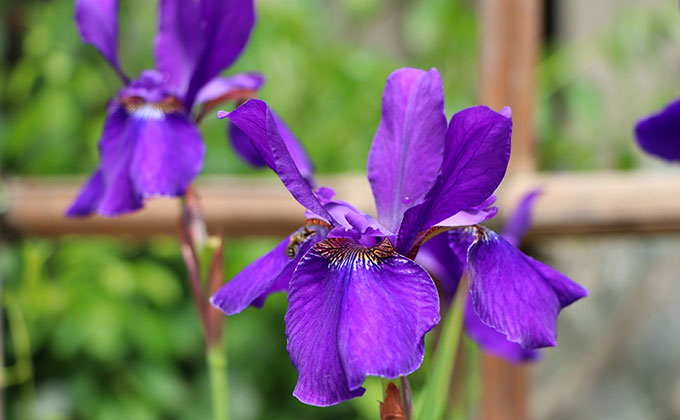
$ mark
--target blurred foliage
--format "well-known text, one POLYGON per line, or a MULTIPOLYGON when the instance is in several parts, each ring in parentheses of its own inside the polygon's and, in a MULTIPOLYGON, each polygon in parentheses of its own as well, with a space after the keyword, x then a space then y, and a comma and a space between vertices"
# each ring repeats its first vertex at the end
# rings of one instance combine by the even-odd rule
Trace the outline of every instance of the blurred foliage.
MULTIPOLYGON (((381 93, 387 75, 399 66, 438 67, 444 79, 450 112, 473 103, 475 81, 477 33, 474 11, 467 3, 444 0, 424 1, 347 0, 340 2, 262 0, 257 3, 258 21, 247 51, 227 74, 242 71, 261 71, 268 80, 261 94, 284 118, 306 146, 321 171, 363 170, 371 140, 379 121, 381 93)), ((93 47, 81 44, 72 17, 72 0, 15 2, 3 5, 5 59, 1 69, 0 106, 2 167, 6 173, 35 175, 87 173, 97 165, 96 144, 103 122, 107 102, 120 88, 119 80, 93 47)), ((122 0, 120 46, 123 69, 133 77, 143 69, 152 67, 152 41, 155 30, 155 2, 135 2, 122 0)), ((208 146, 204 173, 241 173, 250 171, 229 151, 225 138, 225 122, 209 116, 201 127, 208 146)))
MULTIPOLYGON (((538 69, 539 83, 537 108, 538 158, 540 170, 590 170, 598 168, 626 170, 640 166, 660 164, 638 150, 633 138, 633 127, 637 119, 661 108, 680 93, 680 20, 677 2, 647 2, 614 8, 614 15, 601 20, 607 23, 594 30, 579 32, 579 24, 571 23, 571 33, 549 39, 538 69)), ((593 13, 589 10, 580 13, 593 13)))
MULTIPOLYGON (((158 238, 144 245, 126 240, 69 237, 55 241, 29 239, 1 244, 0 255, 3 295, 8 412, 11 419, 141 419, 208 418, 210 407, 200 325, 185 285, 185 272, 173 238, 158 238)), ((380 116, 381 91, 388 73, 400 66, 438 67, 446 84, 448 113, 473 103, 476 81, 477 29, 474 10, 468 1, 433 0, 427 1, 346 0, 328 3, 311 0, 258 0, 258 22, 247 51, 227 75, 239 71, 261 71, 268 79, 260 96, 269 102, 299 136, 322 172, 361 171, 380 116)), ((97 165, 97 144, 108 101, 122 85, 93 47, 81 44, 72 17, 72 0, 32 1, 0 2, 0 55, 0 162, 3 175, 86 174, 97 165)), ((285 295, 271 296, 263 310, 250 309, 228 321, 227 330, 231 408, 234 419, 329 419, 376 418, 382 391, 380 381, 369 378, 365 397, 326 409, 304 406, 291 395, 297 377, 285 350, 284 323, 285 295)), ((133 77, 153 65, 151 50, 155 26, 156 2, 121 1, 121 55, 123 69, 133 77)), ((201 125, 208 148, 205 173, 256 173, 236 159, 225 141, 224 122, 208 117, 201 125)), ((227 279, 270 247, 273 240, 245 240, 228 243, 226 254, 227 279)), ((417 388, 423 380, 416 374, 412 381, 417 388)))
MULTIPOLYGON (((143 245, 125 240, 71 238, 55 241, 28 239, 0 244, 0 269, 3 282, 4 333, 8 412, 15 419, 196 419, 210 416, 201 328, 185 287, 185 274, 174 239, 161 237, 143 245)), ((321 172, 361 171, 380 116, 381 93, 386 75, 399 66, 438 67, 445 85, 448 114, 476 102, 478 31, 473 0, 342 0, 325 3, 313 0, 258 0, 258 22, 246 52, 227 75, 239 71, 261 71, 268 79, 260 96, 272 105, 304 143, 321 172)), ((86 174, 97 166, 97 143, 108 101, 122 85, 95 49, 80 42, 72 17, 72 0, 0 0, 0 169, 3 175, 86 174)), ((680 57, 680 25, 673 1, 665 9, 622 8, 614 26, 603 28, 597 38, 550 43, 539 67, 540 84, 537 121, 539 162, 543 169, 574 170, 634 167, 644 160, 631 143, 631 126, 636 117, 659 107, 680 91, 680 85, 648 84, 651 70, 674 48, 680 57)), ((365 397, 327 409, 304 406, 291 396, 296 376, 286 353, 283 319, 286 303, 284 295, 275 295, 260 310, 250 309, 228 320, 227 335, 233 419, 376 419, 381 390, 380 382, 369 378, 365 397)), ((155 26, 156 1, 121 0, 121 54, 123 68, 132 76, 153 65, 151 50, 155 26)), ((208 149, 205 173, 256 173, 237 160, 226 143, 224 122, 208 117, 201 126, 208 149)), ((227 244, 227 278, 268 249, 275 240, 242 240, 227 244)), ((477 397, 474 386, 465 388, 469 400, 477 397)), ((456 418, 466 417, 459 404, 456 418)), ((662 66, 654 77, 670 72, 662 66)), ((415 390, 423 379, 413 376, 415 390)))

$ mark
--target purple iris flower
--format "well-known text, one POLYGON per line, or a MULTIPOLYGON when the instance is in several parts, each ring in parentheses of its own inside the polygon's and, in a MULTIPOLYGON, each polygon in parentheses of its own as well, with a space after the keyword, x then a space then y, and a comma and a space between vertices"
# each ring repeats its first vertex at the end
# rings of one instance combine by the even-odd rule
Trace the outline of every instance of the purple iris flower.
POLYGON ((258 89, 263 82, 262 76, 253 72, 220 78, 219 73, 233 63, 245 47, 254 24, 253 0, 161 0, 159 25, 154 44, 154 54, 157 70, 144 70, 138 78, 130 81, 121 68, 118 58, 118 0, 75 0, 75 19, 83 41, 92 44, 110 64, 125 84, 109 105, 103 132, 99 142, 100 164, 67 212, 67 216, 84 216, 95 212, 105 216, 115 216, 142 208, 144 199, 153 196, 182 196, 202 167, 206 149, 192 113, 201 105, 206 108, 224 100, 235 99, 258 89))
MULTIPOLYGON (((389 75, 383 97, 382 118, 372 144, 367 169, 376 204, 378 221, 342 201, 333 200, 330 188, 313 191, 296 166, 281 136, 276 119, 264 102, 252 99, 225 116, 251 139, 254 147, 269 167, 275 171, 296 200, 307 209, 305 225, 238 274, 213 296, 211 303, 230 316, 253 304, 258 305, 272 292, 288 290, 288 308, 285 318, 289 354, 299 376, 294 395, 303 402, 324 407, 364 394, 361 385, 367 376, 394 378, 411 373, 419 367, 424 357, 424 335, 440 321, 437 288, 427 272, 413 260, 419 249, 430 237, 453 227, 475 225, 495 215, 492 195, 505 174, 510 152, 511 122, 507 108, 499 113, 481 105, 457 112, 448 123, 445 116, 443 89, 438 72, 404 68, 389 75)), ((475 241, 469 250, 474 307, 482 320, 529 348, 554 344, 556 318, 560 308, 584 295, 585 291, 564 277, 557 278, 547 267, 534 263, 494 233, 474 226, 475 241)))
MULTIPOLYGON (((458 232, 451 232, 436 237, 424 244, 417 257, 416 261, 428 270, 437 279, 441 297, 449 304, 452 302, 465 269, 467 257, 467 250, 471 241, 465 241, 462 246, 454 240, 463 236, 458 232), (454 246, 449 245, 453 240, 454 246)), ((487 325, 482 321, 473 308, 470 295, 468 295, 464 315, 464 325, 467 335, 481 347, 486 352, 503 358, 509 362, 516 363, 535 360, 540 356, 539 352, 530 348, 523 348, 520 344, 508 340, 504 334, 487 325)), ((540 194, 540 190, 534 190, 524 196, 517 207, 508 219, 500 235, 512 245, 517 247, 531 224, 531 211, 536 199, 540 194)))
POLYGON ((666 160, 680 162, 680 97, 669 104, 662 110, 638 121, 635 127, 635 132, 638 144, 646 152, 666 160))

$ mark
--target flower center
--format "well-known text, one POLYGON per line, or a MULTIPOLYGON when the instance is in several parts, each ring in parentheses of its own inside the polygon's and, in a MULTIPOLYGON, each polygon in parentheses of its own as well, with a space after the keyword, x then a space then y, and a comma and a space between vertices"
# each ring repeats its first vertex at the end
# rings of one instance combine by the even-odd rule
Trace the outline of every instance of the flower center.
POLYGON ((120 99, 119 104, 125 109, 127 113, 144 119, 161 119, 167 114, 185 112, 185 108, 181 102, 177 97, 168 94, 165 98, 158 102, 147 102, 142 96, 126 96, 120 99))
POLYGON ((328 260, 330 265, 341 265, 351 263, 357 263, 362 264, 366 267, 379 266, 382 260, 395 256, 397 252, 390 241, 386 237, 380 244, 370 247, 368 247, 357 244, 346 238, 329 238, 316 244, 315 249, 321 256, 328 260))

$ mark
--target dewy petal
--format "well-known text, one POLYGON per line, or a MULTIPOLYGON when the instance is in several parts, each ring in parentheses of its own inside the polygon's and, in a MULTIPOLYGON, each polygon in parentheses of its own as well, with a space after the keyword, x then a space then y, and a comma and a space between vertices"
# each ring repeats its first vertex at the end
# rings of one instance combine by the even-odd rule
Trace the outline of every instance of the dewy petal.
POLYGON ((118 44, 118 0, 76 0, 75 5, 75 19, 80 35, 84 42, 92 44, 111 65, 122 78, 127 82, 127 79, 120 67, 117 54, 118 44))
POLYGON ((437 224, 463 210, 478 206, 490 196, 499 185, 505 173, 510 153, 512 122, 506 115, 496 112, 485 106, 476 106, 458 112, 451 119, 446 137, 446 144, 441 173, 434 186, 428 193, 423 203, 408 210, 400 227, 398 246, 400 252, 407 252, 417 234, 437 224))
POLYGON ((542 192, 540 189, 536 189, 525 194, 506 222, 501 233, 501 234, 508 242, 517 247, 531 225, 531 215, 535 201, 539 197, 542 192))
POLYGON ((519 344, 507 340, 505 335, 486 325, 481 321, 473 309, 471 300, 468 296, 464 314, 464 326, 467 335, 482 348, 485 352, 504 359, 509 362, 514 363, 518 363, 536 360, 541 354, 536 350, 522 348, 519 344))
POLYGON ((188 116, 182 113, 165 114, 151 105, 146 104, 129 113, 120 105, 114 105, 109 112, 99 144, 101 158, 99 168, 66 214, 82 216, 95 212, 105 216, 115 216, 141 209, 145 198, 156 195, 173 196, 182 196, 191 182, 200 171, 204 153, 204 147, 199 132, 188 116))
POLYGON ((468 249, 468 274, 471 285, 470 294, 474 310, 485 324, 504 334, 508 340, 519 343, 523 348, 537 348, 555 345, 557 316, 562 308, 587 295, 587 291, 557 271, 525 255, 501 237, 488 230, 480 228, 477 241, 468 249))
POLYGON ((160 18, 159 29, 156 37, 154 52, 158 69, 168 77, 169 86, 173 93, 181 97, 185 105, 190 109, 198 92, 202 88, 223 70, 234 62, 246 45, 253 27, 255 18, 253 0, 247 0, 162 0, 160 6, 160 18))
POLYGON ((669 161, 680 161, 680 97, 669 104, 664 109, 657 113, 640 120, 636 125, 635 130, 637 141, 641 148, 649 153, 669 161))
POLYGON ((269 294, 287 290, 289 282, 295 268, 306 253, 314 244, 325 238, 328 230, 320 226, 314 226, 315 233, 308 237, 302 242, 298 244, 299 249, 292 259, 288 254, 289 248, 293 242, 304 229, 300 229, 281 242, 269 252, 256 260, 245 268, 223 286, 210 300, 212 304, 227 315, 232 315, 240 312, 252 304, 261 305, 269 294))
POLYGON ((219 76, 213 79, 204 86, 197 94, 196 101, 199 104, 212 101, 218 101, 222 98, 226 98, 238 91, 258 91, 264 82, 264 77, 261 73, 252 72, 250 73, 241 73, 226 77, 219 76))
POLYGON ((282 136, 275 116, 264 101, 251 99, 225 116, 251 139, 252 144, 268 166, 276 173, 295 199, 307 209, 334 224, 335 220, 327 211, 313 192, 308 181, 303 177, 282 136))
POLYGON ((381 121, 374 138, 368 158, 368 176, 375 199, 379 221, 391 231, 396 231, 406 210, 420 203, 435 181, 441 165, 446 131, 446 117, 444 111, 444 97, 441 79, 436 69, 426 71, 409 68, 404 68, 395 71, 388 77, 383 95, 381 121))
POLYGON ((306 255, 294 274, 289 293, 289 307, 286 316, 286 334, 288 338, 288 349, 299 376, 294 395, 306 403, 316 405, 331 405, 363 394, 361 385, 367 375, 394 378, 414 372, 422 362, 424 351, 424 335, 439 322, 439 305, 435 286, 426 272, 418 265, 397 253, 387 239, 375 247, 364 247, 345 239, 328 239, 315 245, 306 255))

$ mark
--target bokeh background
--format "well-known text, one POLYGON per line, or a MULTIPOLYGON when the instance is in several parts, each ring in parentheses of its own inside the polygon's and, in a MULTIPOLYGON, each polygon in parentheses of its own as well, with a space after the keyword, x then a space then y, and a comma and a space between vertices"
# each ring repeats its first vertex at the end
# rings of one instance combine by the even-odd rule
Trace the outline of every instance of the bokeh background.
MULTIPOLYGON (((210 407, 200 325, 185 284, 185 272, 174 237, 158 237, 142 244, 130 238, 79 237, 51 238, 4 236, 0 242, 0 273, 2 277, 4 409, 9 419, 208 419, 210 407)), ((261 71, 268 79, 260 96, 272 105, 304 143, 321 173, 361 172, 380 116, 380 100, 385 78, 395 67, 438 67, 445 85, 447 114, 477 102, 479 32, 477 2, 470 0, 257 0, 258 20, 250 45, 232 71, 261 71)), ((532 242, 527 248, 591 290, 591 297, 566 311, 560 326, 560 348, 549 350, 534 370, 531 411, 537 419, 680 419, 680 321, 676 312, 680 298, 680 237, 669 235, 554 238, 532 242)), ((546 42, 540 63, 536 126, 539 168, 548 171, 585 171, 597 169, 673 171, 677 169, 641 154, 634 146, 631 129, 635 119, 680 94, 680 14, 677 2, 669 0, 548 0, 545 5, 543 36, 546 42)), ((0 0, 0 169, 2 176, 53 176, 87 174, 97 165, 97 143, 108 101, 120 86, 118 78, 92 47, 81 44, 74 25, 72 0, 0 0)), ((326 409, 304 406, 291 396, 296 377, 285 350, 284 324, 285 296, 277 294, 260 310, 252 309, 229 319, 226 332, 233 419, 376 419, 380 385, 369 381, 366 397, 326 409)), ((156 25, 156 1, 121 0, 121 66, 132 76, 152 66, 151 44, 156 25)), ((236 158, 226 143, 224 122, 207 117, 201 126, 208 146, 204 174, 272 175, 249 169, 236 158)), ((281 238, 227 240, 227 279, 281 238)), ((457 416, 473 419, 479 395, 478 365, 474 347, 467 342, 467 390, 457 416)), ((8 203, 0 184, 0 211, 8 203)))

